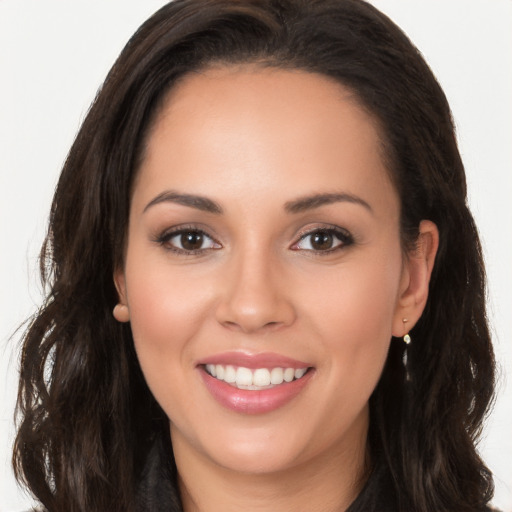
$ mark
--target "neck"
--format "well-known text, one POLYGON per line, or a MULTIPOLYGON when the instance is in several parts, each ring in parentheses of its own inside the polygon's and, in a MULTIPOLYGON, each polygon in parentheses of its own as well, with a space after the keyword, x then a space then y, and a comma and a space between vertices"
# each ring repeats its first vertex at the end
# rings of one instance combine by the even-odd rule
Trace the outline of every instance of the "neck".
POLYGON ((315 512, 330 512, 346 510, 358 495, 367 478, 369 465, 366 455, 366 431, 358 443, 351 443, 348 449, 343 446, 329 449, 304 463, 269 473, 246 473, 232 470, 218 465, 197 451, 191 450, 188 444, 175 432, 172 436, 176 462, 178 470, 180 491, 185 512, 207 512, 245 510, 257 512, 271 511, 294 512, 298 510, 315 510, 315 512))

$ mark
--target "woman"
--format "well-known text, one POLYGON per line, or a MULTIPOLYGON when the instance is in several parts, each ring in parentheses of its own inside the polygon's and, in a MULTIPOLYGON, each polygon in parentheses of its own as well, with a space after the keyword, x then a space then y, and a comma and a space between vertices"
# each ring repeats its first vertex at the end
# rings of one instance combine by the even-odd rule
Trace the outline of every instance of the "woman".
POLYGON ((18 472, 48 510, 403 510, 485 510, 492 493, 492 478, 473 447, 493 391, 493 356, 485 317, 484 275, 477 233, 466 205, 465 179, 446 99, 422 58, 398 28, 368 4, 357 1, 284 2, 175 1, 156 13, 132 38, 112 70, 85 121, 63 169, 54 201, 43 263, 49 263, 49 299, 26 335, 20 385, 21 422, 14 454, 18 472), (43 376, 47 359, 53 363, 48 385, 43 376))

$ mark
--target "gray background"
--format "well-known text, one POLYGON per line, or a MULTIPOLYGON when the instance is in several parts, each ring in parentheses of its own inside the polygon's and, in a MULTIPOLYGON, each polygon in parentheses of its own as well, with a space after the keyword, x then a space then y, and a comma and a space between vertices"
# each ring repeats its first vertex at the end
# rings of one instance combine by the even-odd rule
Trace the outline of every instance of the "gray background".
MULTIPOLYGON (((24 510, 31 500, 15 485, 9 463, 13 432, 12 419, 16 389, 19 334, 13 334, 16 328, 40 304, 41 294, 37 274, 37 256, 44 234, 51 198, 61 165, 90 103, 110 66, 126 41, 143 20, 165 2, 159 0, 0 0, 0 379, 0 512, 24 510)), ((424 54, 444 88, 452 107, 458 131, 460 146, 468 174, 470 203, 482 234, 489 279, 489 309, 502 376, 496 407, 488 422, 481 445, 481 452, 496 476, 497 491, 494 503, 505 512, 512 512, 512 271, 512 125, 512 0, 373 0, 374 4, 401 26, 424 54)))

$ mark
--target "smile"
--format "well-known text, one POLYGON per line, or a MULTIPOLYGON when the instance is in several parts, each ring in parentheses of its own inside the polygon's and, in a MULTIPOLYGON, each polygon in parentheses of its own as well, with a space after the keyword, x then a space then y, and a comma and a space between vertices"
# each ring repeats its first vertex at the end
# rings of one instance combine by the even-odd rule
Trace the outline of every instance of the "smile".
POLYGON ((282 408, 304 393, 314 379, 316 368, 306 361, 301 361, 277 354, 270 353, 251 354, 236 351, 208 356, 196 362, 200 377, 209 393, 222 407, 241 414, 264 414, 282 408))
POLYGON ((246 390, 257 390, 270 389, 283 383, 289 383, 295 380, 301 379, 306 373, 309 368, 294 368, 288 367, 260 368, 252 369, 240 366, 236 367, 232 365, 212 364, 206 364, 205 367, 207 373, 218 380, 227 383, 236 388, 246 390))

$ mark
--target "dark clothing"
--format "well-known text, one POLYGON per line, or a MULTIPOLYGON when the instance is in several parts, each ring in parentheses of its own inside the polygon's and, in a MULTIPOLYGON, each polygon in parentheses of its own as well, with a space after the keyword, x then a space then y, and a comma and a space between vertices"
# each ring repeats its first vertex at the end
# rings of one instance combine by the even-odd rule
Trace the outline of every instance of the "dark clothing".
MULTIPOLYGON (((157 441, 153 445, 147 459, 138 493, 138 511, 143 512, 182 512, 181 501, 176 491, 177 487, 176 472, 175 464, 170 464, 172 449, 171 445, 164 446, 165 442, 157 441)), ((396 512, 398 508, 391 480, 382 472, 374 472, 358 497, 346 512, 366 512, 377 511, 374 506, 375 501, 379 503, 378 512, 396 512)))
MULTIPOLYGON (((138 495, 137 511, 142 512, 182 512, 182 505, 178 492, 177 475, 173 460, 170 442, 156 441, 149 452, 142 476, 141 484, 138 490, 138 495)), ((399 508, 394 484, 388 470, 384 464, 378 464, 359 495, 346 512, 397 512, 399 508)), ((486 506, 483 510, 474 512, 500 512, 486 506)))

